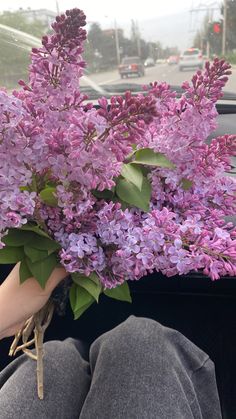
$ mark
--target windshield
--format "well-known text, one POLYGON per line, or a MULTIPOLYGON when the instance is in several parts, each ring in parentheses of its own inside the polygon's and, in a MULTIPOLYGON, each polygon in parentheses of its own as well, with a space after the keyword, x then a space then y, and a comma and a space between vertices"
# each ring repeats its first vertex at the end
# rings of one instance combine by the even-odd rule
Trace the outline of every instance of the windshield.
POLYGON ((236 95, 236 0, 221 0, 217 1, 207 0, 203 2, 191 0, 167 0, 163 2, 156 2, 149 0, 142 2, 127 1, 121 0, 115 3, 108 0, 93 1, 83 0, 9 0, 0 4, 0 86, 4 86, 9 90, 17 87, 19 78, 27 81, 30 50, 34 46, 38 47, 42 36, 51 32, 51 25, 57 14, 63 14, 67 9, 77 7, 83 10, 87 18, 86 30, 88 35, 84 45, 83 57, 86 63, 86 67, 81 82, 81 87, 85 90, 95 90, 100 95, 113 91, 121 93, 127 89, 137 91, 137 85, 141 86, 154 81, 165 81, 174 86, 181 86, 184 80, 190 80, 195 71, 203 68, 207 60, 211 61, 217 56, 226 58, 232 65, 232 74, 224 90, 236 95), (124 70, 121 64, 138 64, 124 70), (190 60, 194 54, 195 58, 190 60))
POLYGON ((199 50, 197 49, 190 49, 186 51, 185 50, 183 55, 189 56, 198 54, 199 52, 199 50))
POLYGON ((140 62, 140 61, 139 57, 131 57, 129 58, 124 58, 122 61, 123 64, 131 64, 136 62, 140 62))

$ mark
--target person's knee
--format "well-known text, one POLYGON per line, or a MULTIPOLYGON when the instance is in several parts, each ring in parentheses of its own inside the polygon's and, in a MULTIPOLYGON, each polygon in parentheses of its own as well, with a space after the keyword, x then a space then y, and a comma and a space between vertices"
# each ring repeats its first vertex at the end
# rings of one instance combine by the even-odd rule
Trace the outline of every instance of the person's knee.
POLYGON ((74 348, 73 343, 68 339, 67 339, 63 341, 57 340, 48 341, 44 343, 44 352, 45 356, 52 357, 70 356, 72 352, 73 354, 74 348))
POLYGON ((154 333, 157 334, 162 334, 164 330, 164 326, 163 326, 155 320, 151 319, 152 318, 141 317, 137 317, 133 315, 131 315, 122 323, 119 326, 121 333, 132 337, 140 336, 141 338, 154 333))
POLYGON ((50 362, 52 366, 53 365, 57 366, 59 365, 66 364, 68 368, 69 367, 75 363, 77 358, 79 354, 77 349, 75 340, 71 338, 69 338, 62 341, 56 340, 49 341, 45 343, 44 344, 43 352, 44 356, 44 362, 50 362))
POLYGON ((63 341, 49 341, 44 344, 44 355, 45 377, 46 379, 46 372, 50 370, 50 374, 47 374, 47 378, 50 383, 53 378, 51 377, 57 377, 58 385, 61 385, 70 387, 73 382, 77 383, 82 373, 84 376, 89 377, 89 367, 88 363, 81 355, 78 349, 76 340, 72 338, 68 338, 63 341))
POLYGON ((164 327, 156 321, 149 318, 130 316, 128 319, 112 330, 107 333, 105 337, 105 341, 107 344, 120 349, 129 347, 130 350, 139 348, 143 348, 147 345, 148 347, 151 344, 155 345, 155 348, 158 348, 158 345, 163 344, 163 340, 165 337, 164 327))

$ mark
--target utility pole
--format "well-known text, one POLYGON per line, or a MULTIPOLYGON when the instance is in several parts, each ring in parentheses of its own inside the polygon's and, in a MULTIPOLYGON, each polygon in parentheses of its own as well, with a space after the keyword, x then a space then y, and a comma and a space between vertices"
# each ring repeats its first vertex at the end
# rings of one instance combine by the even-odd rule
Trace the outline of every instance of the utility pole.
POLYGON ((140 37, 140 33, 137 21, 136 23, 136 31, 137 47, 138 55, 141 59, 141 48, 140 37))
POLYGON ((224 7, 223 24, 222 41, 222 55, 225 56, 226 50, 226 36, 227 20, 227 0, 224 0, 224 7))
POLYGON ((58 0, 56 0, 56 10, 58 16, 60 13, 58 0))
POLYGON ((153 46, 151 42, 151 40, 148 45, 149 49, 149 57, 152 57, 153 59, 153 46))
POLYGON ((140 34, 138 25, 137 21, 135 22, 132 18, 131 23, 131 37, 135 44, 136 44, 137 48, 137 53, 140 58, 141 56, 141 49, 140 34))
POLYGON ((114 21, 115 33, 115 42, 116 48, 117 62, 119 66, 120 63, 120 53, 119 38, 119 34, 118 32, 116 20, 114 21))
MULTIPOLYGON (((192 6, 190 11, 191 23, 192 21, 192 17, 193 13, 198 14, 198 13, 207 12, 208 19, 209 23, 213 21, 213 15, 214 11, 219 11, 220 6, 219 5, 215 0, 213 3, 207 4, 200 3, 198 6, 194 7, 192 6)), ((211 47, 209 39, 207 39, 206 52, 207 58, 210 58, 210 53, 211 47)), ((223 0, 225 1, 227 0, 223 0)))
MULTIPOLYGON (((207 59, 210 59, 211 49, 210 41, 209 39, 209 35, 207 36, 207 40, 206 51, 207 59)), ((212 9, 208 9, 207 13, 208 17, 208 31, 209 29, 209 25, 211 25, 213 20, 213 11, 212 9)))

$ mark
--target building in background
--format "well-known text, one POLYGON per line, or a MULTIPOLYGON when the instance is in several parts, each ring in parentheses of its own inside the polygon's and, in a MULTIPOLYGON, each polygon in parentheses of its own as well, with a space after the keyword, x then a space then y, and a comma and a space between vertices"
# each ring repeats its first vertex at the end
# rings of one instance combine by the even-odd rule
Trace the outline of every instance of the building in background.
POLYGON ((19 12, 26 18, 29 23, 31 23, 36 20, 40 21, 42 24, 49 27, 54 20, 55 20, 56 14, 56 13, 50 10, 46 9, 42 9, 34 10, 30 8, 25 9, 21 8, 17 11, 19 12))

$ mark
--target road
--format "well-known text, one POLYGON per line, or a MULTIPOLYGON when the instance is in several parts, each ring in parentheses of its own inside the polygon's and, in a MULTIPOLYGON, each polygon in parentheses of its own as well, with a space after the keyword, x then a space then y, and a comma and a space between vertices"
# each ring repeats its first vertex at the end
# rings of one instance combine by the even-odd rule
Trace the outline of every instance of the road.
MULTIPOLYGON (((132 76, 127 79, 121 79, 117 70, 93 74, 88 76, 90 80, 98 85, 111 84, 119 84, 132 82, 130 83, 147 84, 151 81, 165 81, 172 85, 176 85, 180 86, 184 80, 190 80, 192 76, 195 72, 194 70, 185 70, 181 72, 178 70, 178 66, 174 65, 170 66, 171 65, 165 64, 159 64, 154 67, 146 68, 145 72, 145 76, 141 77, 136 77, 132 76)), ((236 65, 232 70, 232 74, 225 88, 226 91, 234 92, 236 95, 236 65)), ((86 77, 82 79, 82 86, 90 83, 86 77)))

